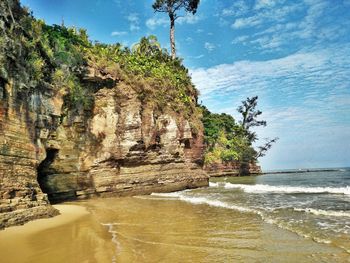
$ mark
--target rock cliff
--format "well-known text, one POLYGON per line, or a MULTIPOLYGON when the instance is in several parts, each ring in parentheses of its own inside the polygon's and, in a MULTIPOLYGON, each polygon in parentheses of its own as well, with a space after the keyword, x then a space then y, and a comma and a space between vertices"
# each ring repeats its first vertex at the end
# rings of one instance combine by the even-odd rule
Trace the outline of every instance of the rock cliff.
POLYGON ((204 165, 204 169, 210 177, 231 176, 257 175, 262 174, 261 167, 255 162, 243 163, 236 161, 231 161, 229 162, 224 162, 208 164, 204 165))
MULTIPOLYGON (((37 218, 57 215, 57 211, 51 207, 50 203, 73 199, 80 199, 98 196, 119 196, 171 191, 204 186, 208 185, 208 177, 201 168, 203 156, 203 128, 198 114, 193 111, 186 115, 167 106, 161 107, 145 96, 140 96, 140 83, 128 81, 112 74, 108 74, 91 63, 85 63, 79 70, 80 86, 89 91, 92 102, 87 108, 78 103, 68 102, 67 98, 71 92, 64 87, 53 83, 44 76, 38 81, 32 78, 33 72, 28 66, 28 58, 31 46, 26 46, 19 39, 28 37, 24 26, 28 16, 16 0, 0 1, 0 29, 3 33, 0 40, 0 214, 0 228, 22 223, 37 218)), ((45 64, 50 65, 50 60, 41 49, 40 43, 34 43, 45 64)), ((196 94, 189 94, 191 106, 196 104, 196 94)))

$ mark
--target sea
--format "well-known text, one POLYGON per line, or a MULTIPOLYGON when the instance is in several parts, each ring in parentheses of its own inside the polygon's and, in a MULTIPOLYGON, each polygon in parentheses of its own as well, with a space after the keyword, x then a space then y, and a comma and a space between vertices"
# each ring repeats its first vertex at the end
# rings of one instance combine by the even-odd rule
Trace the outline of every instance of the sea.
POLYGON ((338 169, 325 169, 302 171, 289 170, 285 173, 281 172, 252 177, 227 177, 212 179, 209 184, 209 188, 185 191, 166 194, 153 194, 156 196, 171 197, 194 204, 202 204, 247 213, 256 214, 265 222, 319 243, 332 244, 350 253, 350 168, 340 168, 338 169))
POLYGON ((150 195, 118 198, 105 198, 66 203, 85 207, 90 213, 78 220, 53 228, 43 230, 14 241, 0 242, 0 262, 82 262, 202 262, 206 263, 217 262, 274 262, 278 263, 309 262, 350 262, 350 168, 340 168, 326 171, 319 170, 311 171, 291 171, 244 177, 229 177, 211 178, 209 187, 169 193, 154 193, 150 195))

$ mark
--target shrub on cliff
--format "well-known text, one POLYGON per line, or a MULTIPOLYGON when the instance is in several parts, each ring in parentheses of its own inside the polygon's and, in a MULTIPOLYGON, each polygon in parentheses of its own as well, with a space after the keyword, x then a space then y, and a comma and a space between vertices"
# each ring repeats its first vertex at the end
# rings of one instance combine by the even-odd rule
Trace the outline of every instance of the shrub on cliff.
POLYGON ((253 148, 253 143, 258 140, 257 134, 250 129, 253 127, 266 126, 266 121, 258 120, 258 117, 263 113, 259 110, 256 110, 258 97, 256 96, 243 101, 242 100, 242 105, 238 107, 237 111, 242 115, 242 120, 237 124, 232 116, 224 113, 220 114, 211 113, 206 107, 202 106, 205 141, 207 146, 205 157, 205 163, 209 164, 221 162, 228 162, 237 161, 246 163, 247 162, 256 162, 258 158, 264 156, 266 153, 279 138, 275 138, 267 141, 264 145, 257 147, 257 151, 253 148))
POLYGON ((87 69, 92 67, 104 76, 109 76, 116 81, 125 81, 136 90, 142 100, 151 101, 159 111, 170 109, 188 118, 198 119, 197 98, 198 93, 192 83, 187 70, 182 64, 180 59, 173 60, 166 50, 161 48, 155 36, 144 37, 131 50, 119 44, 110 44, 93 43, 89 40, 86 30, 56 25, 47 25, 44 21, 35 19, 26 9, 18 8, 13 16, 7 13, 8 9, 5 5, 0 14, 6 25, 2 28, 5 33, 0 37, 0 77, 6 79, 10 77, 26 84, 18 88, 27 90, 44 89, 49 86, 64 90, 66 106, 72 108, 91 109, 93 104, 93 93, 97 91, 84 82, 87 69))

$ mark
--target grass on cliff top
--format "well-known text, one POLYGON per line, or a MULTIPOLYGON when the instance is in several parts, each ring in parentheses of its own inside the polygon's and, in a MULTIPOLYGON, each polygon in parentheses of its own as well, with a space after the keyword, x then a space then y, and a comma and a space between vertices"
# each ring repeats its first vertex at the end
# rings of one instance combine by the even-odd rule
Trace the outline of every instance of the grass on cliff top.
POLYGON ((56 25, 49 26, 42 20, 35 19, 26 9, 16 7, 11 14, 4 9, 0 13, 0 28, 4 33, 0 38, 0 78, 7 79, 11 77, 20 80, 23 84, 20 88, 39 89, 52 85, 58 89, 63 89, 67 94, 66 99, 67 105, 89 109, 93 104, 93 93, 83 81, 87 67, 92 67, 100 72, 102 76, 108 76, 113 79, 125 82, 136 90, 141 100, 152 102, 161 111, 169 109, 187 117, 200 112, 196 109, 198 92, 192 83, 188 71, 183 65, 180 59, 173 60, 166 50, 161 48, 155 36, 144 37, 131 49, 124 47, 120 44, 111 44, 93 43, 89 40, 86 30, 56 25), (11 21, 13 15, 15 23, 11 21))

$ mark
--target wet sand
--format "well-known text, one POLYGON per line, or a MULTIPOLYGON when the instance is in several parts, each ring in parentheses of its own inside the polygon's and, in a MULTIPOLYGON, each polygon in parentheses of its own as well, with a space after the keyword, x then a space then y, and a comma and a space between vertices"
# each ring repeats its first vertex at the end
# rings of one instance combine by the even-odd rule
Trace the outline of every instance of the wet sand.
POLYGON ((111 254, 107 253, 113 248, 105 238, 99 236, 98 228, 91 219, 91 215, 84 206, 68 204, 69 205, 54 205, 54 207, 60 211, 60 215, 52 218, 36 220, 21 226, 10 227, 0 232, 0 262, 12 263, 47 262, 110 262, 111 254))
POLYGON ((182 201, 148 196, 137 197, 98 199, 60 206, 55 206, 61 211, 62 215, 51 219, 44 219, 35 221, 22 226, 10 228, 0 232, 0 262, 153 262, 286 262, 349 262, 349 254, 327 244, 319 244, 277 227, 263 222, 255 215, 210 206, 203 204, 194 205, 182 201))

